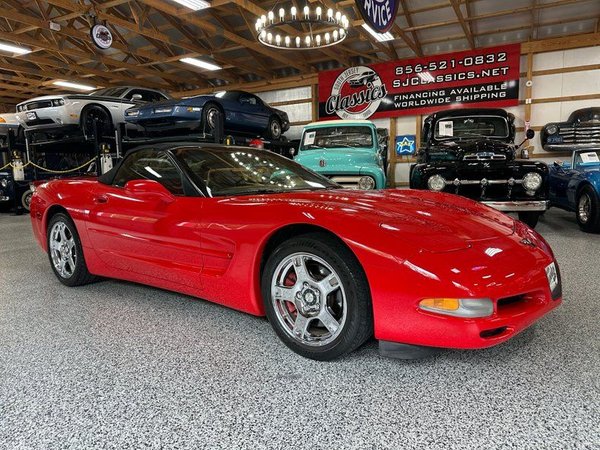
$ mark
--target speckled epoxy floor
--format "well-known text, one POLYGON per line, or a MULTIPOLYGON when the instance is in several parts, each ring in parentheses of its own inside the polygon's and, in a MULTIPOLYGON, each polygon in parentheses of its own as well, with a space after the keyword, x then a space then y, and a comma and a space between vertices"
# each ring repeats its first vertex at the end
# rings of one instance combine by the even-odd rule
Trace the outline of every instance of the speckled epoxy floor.
POLYGON ((0 213, 0 449, 183 448, 239 449, 340 448, 370 449, 429 448, 600 448, 600 321, 598 294, 600 287, 600 236, 580 233, 571 214, 551 209, 538 228, 551 243, 562 266, 565 303, 535 326, 502 346, 482 351, 444 353, 432 359, 410 362, 381 358, 374 342, 338 362, 320 363, 298 357, 280 343, 264 319, 252 317, 200 300, 124 282, 108 281, 73 289, 62 286, 52 274, 46 257, 33 241, 28 219, 0 213))

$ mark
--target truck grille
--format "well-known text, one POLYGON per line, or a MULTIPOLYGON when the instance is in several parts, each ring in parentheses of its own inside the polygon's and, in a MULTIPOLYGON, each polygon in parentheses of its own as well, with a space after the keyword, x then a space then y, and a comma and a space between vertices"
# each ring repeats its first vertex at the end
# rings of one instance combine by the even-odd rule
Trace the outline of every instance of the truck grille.
POLYGON ((559 133, 562 138, 563 144, 595 144, 600 143, 600 123, 591 125, 561 127, 559 133))
POLYGON ((325 175, 334 182, 339 184, 348 189, 358 189, 358 183, 361 177, 359 176, 342 176, 334 175, 336 176, 325 175))
POLYGON ((485 178, 479 179, 472 179, 456 178, 453 180, 446 180, 446 187, 444 191, 477 200, 506 199, 510 199, 519 196, 525 196, 525 191, 522 185, 523 180, 514 178, 504 179, 489 179, 485 178))

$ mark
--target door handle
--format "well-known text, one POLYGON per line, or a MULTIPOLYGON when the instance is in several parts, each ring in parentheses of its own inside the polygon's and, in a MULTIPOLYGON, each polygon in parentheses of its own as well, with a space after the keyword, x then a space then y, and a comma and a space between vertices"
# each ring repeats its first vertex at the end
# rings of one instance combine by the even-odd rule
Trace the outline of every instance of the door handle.
POLYGON ((100 204, 104 204, 108 202, 108 197, 101 195, 102 196, 95 197, 94 200, 95 202, 100 204))

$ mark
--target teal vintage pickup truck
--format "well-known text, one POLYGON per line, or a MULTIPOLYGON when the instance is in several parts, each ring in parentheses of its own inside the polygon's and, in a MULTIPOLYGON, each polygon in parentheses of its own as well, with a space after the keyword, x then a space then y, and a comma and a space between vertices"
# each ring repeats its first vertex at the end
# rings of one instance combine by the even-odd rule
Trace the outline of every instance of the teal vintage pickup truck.
POLYGON ((353 189, 383 189, 386 184, 386 178, 384 164, 387 154, 387 146, 380 142, 376 126, 369 120, 333 120, 311 123, 304 128, 297 155, 295 161, 345 187, 353 189))

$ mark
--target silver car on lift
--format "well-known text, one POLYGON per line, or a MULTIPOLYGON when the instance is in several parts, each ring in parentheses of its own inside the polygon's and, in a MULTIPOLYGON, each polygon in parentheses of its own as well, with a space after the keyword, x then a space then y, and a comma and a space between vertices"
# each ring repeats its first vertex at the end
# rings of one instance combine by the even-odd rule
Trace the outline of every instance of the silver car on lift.
POLYGON ((103 134, 111 134, 116 126, 124 121, 124 113, 128 108, 145 103, 172 99, 169 95, 163 91, 131 86, 120 86, 100 89, 87 94, 77 94, 51 95, 34 98, 18 104, 16 114, 18 122, 27 130, 58 130, 81 129, 86 136, 92 136, 95 121, 99 132, 103 134))

